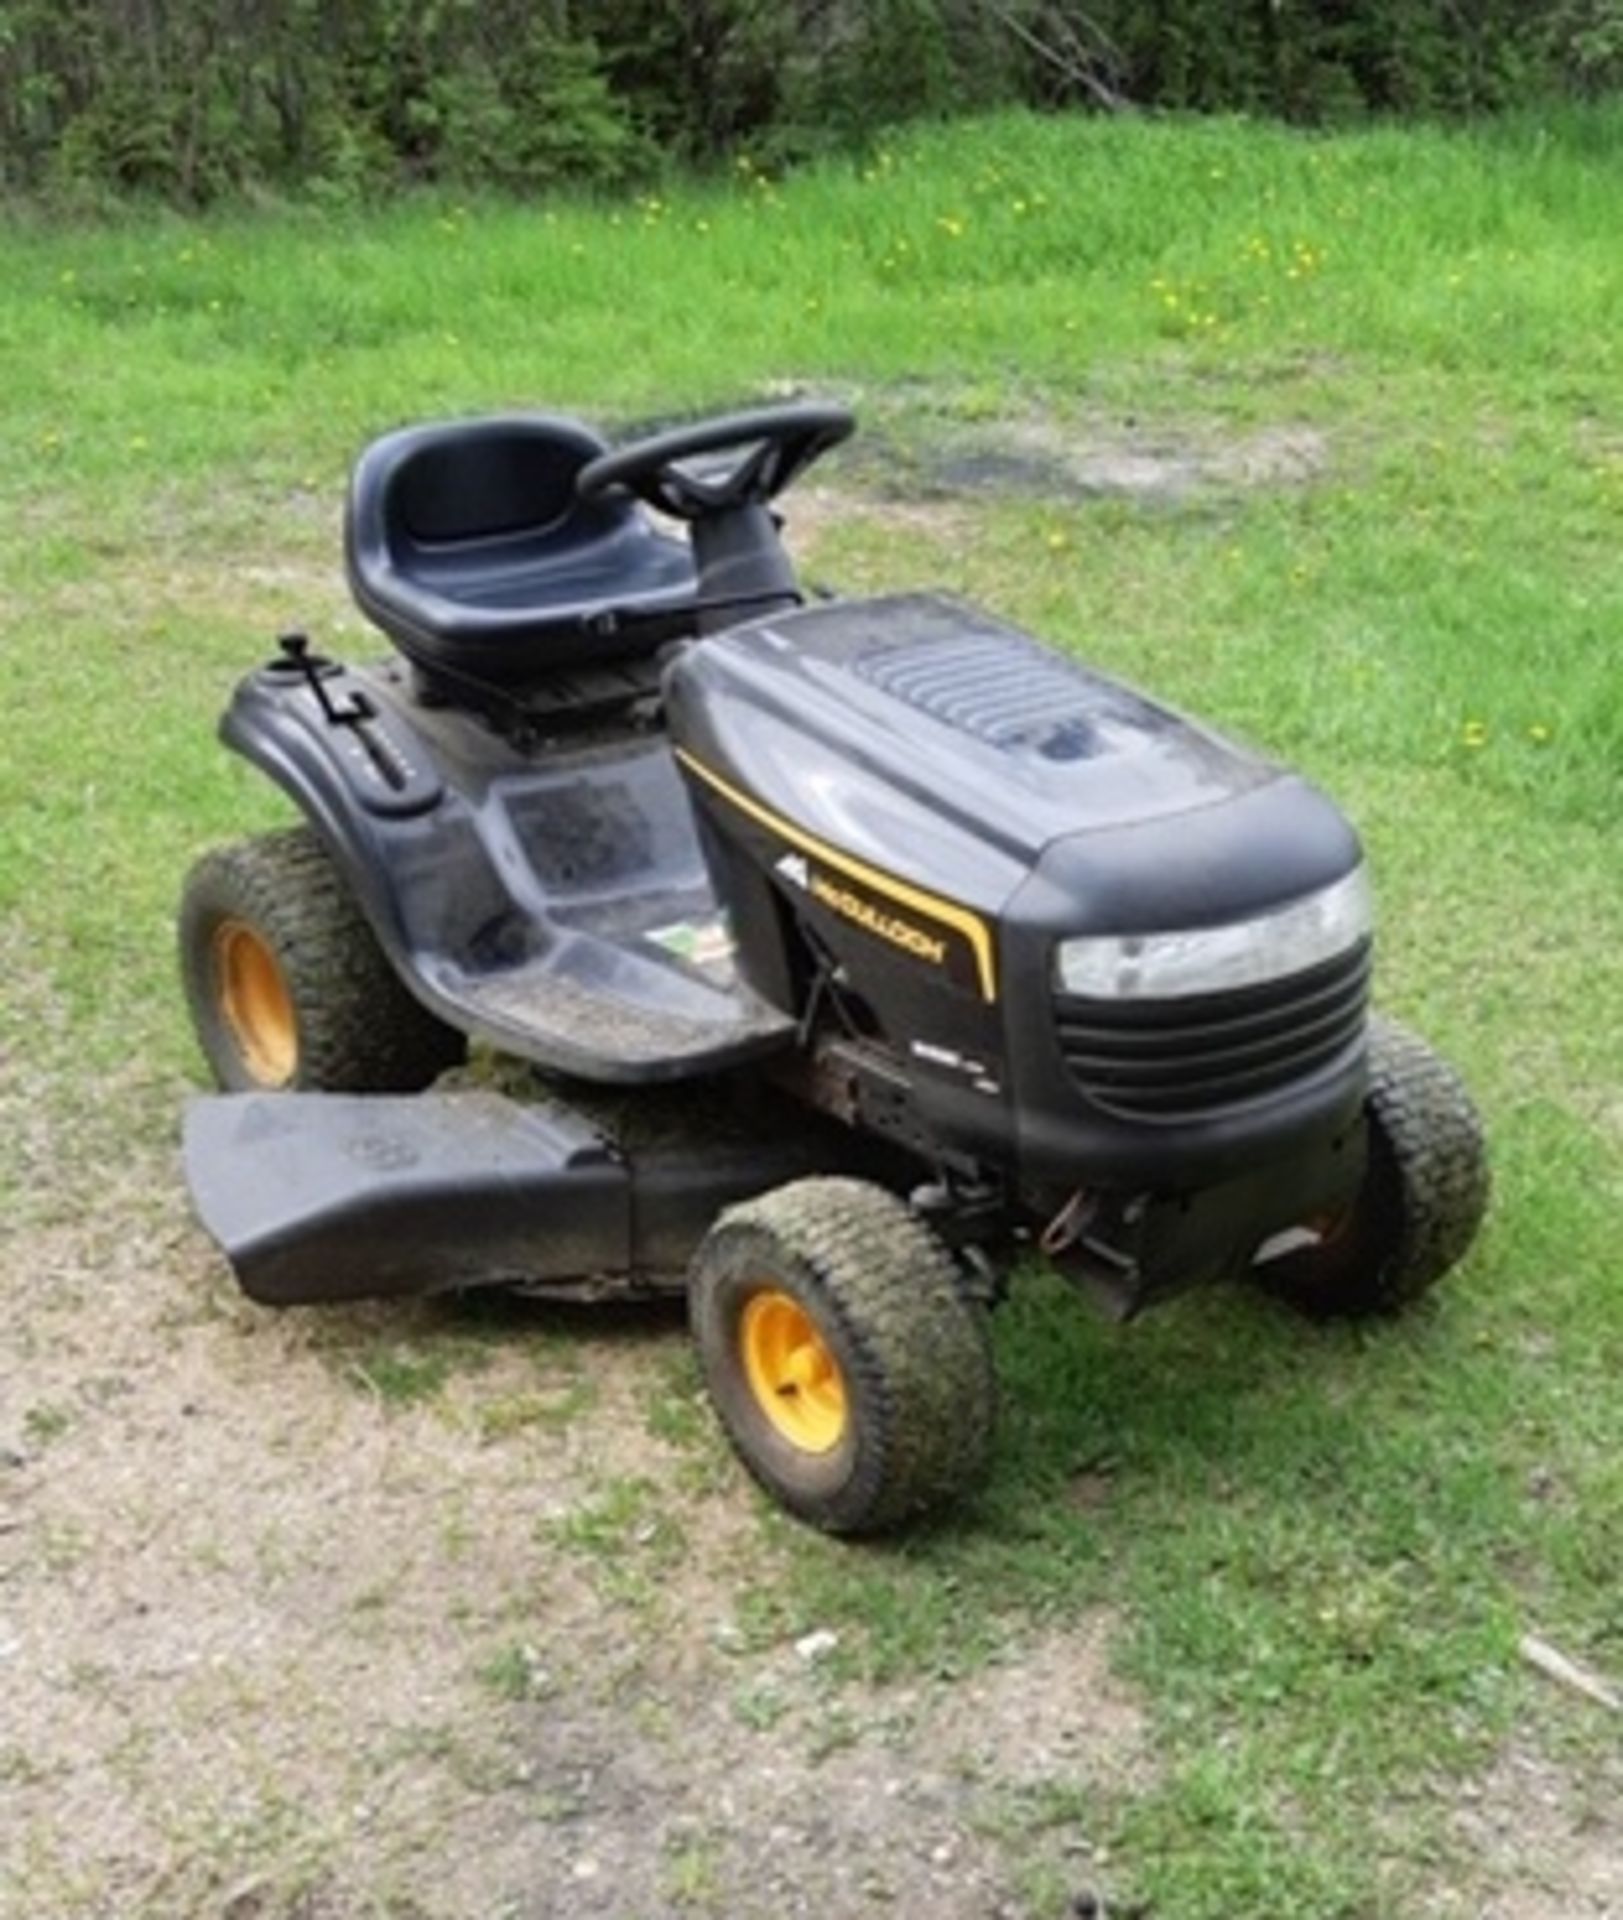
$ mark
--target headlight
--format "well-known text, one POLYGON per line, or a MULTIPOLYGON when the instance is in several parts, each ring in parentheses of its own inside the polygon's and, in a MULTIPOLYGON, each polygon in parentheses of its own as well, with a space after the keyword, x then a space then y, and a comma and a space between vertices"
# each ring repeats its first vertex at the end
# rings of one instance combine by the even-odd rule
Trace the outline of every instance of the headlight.
POLYGON ((1065 993, 1100 999, 1160 999, 1227 991, 1288 977, 1340 954, 1370 934, 1373 903, 1362 863, 1339 882, 1266 915, 1213 927, 1132 935, 1092 936, 1062 941, 1055 956, 1058 985, 1065 993))

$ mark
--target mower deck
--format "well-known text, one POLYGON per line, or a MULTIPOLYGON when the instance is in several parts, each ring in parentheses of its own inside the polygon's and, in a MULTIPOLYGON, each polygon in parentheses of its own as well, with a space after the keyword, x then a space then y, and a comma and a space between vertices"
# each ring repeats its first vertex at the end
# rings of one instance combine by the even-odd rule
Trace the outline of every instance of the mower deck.
POLYGON ((563 1101, 521 1102, 491 1091, 439 1091, 414 1095, 242 1094, 198 1098, 187 1107, 183 1148, 194 1205, 251 1298, 276 1306, 434 1293, 502 1283, 568 1299, 680 1291, 685 1263, 721 1208, 806 1174, 850 1167, 856 1147, 853 1137, 826 1127, 742 1127, 693 1109, 684 1127, 633 1142, 563 1101))

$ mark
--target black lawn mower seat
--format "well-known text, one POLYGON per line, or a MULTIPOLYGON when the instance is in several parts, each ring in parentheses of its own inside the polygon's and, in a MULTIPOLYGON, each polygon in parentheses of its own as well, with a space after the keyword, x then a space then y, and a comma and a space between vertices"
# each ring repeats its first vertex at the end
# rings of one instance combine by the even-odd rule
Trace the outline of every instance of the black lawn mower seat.
POLYGON ((697 581, 687 541, 659 533, 631 499, 580 501, 574 483, 581 468, 607 450, 603 439, 577 422, 541 414, 516 414, 412 427, 383 436, 364 452, 354 470, 346 513, 346 559, 355 602, 418 668, 512 683, 625 658, 693 630, 697 581))

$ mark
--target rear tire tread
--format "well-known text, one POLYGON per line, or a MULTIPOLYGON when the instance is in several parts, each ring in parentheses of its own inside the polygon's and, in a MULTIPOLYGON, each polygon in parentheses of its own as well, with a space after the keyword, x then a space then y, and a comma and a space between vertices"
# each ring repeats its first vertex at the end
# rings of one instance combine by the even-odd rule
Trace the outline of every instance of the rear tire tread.
POLYGON ((1483 1132, 1477 1111, 1461 1080, 1430 1046, 1396 1022, 1378 1016, 1371 1022, 1372 1065, 1368 1103, 1402 1176, 1402 1225, 1396 1248, 1377 1273, 1376 1310, 1395 1311, 1423 1294, 1464 1258, 1478 1232, 1487 1207, 1491 1184, 1483 1132))
POLYGON ((219 1084, 231 1090, 256 1090, 260 1084, 248 1069, 223 1013, 213 972, 214 931, 227 919, 241 919, 259 932, 275 954, 294 1004, 299 1056, 289 1085, 294 1089, 359 1092, 415 1091, 464 1056, 464 1037, 423 1008, 400 982, 332 860, 311 827, 299 826, 234 843, 201 856, 187 877, 180 912, 181 959, 187 997, 200 1043, 219 1084))
POLYGON ((1395 1021, 1373 1015, 1370 1024, 1370 1072, 1365 1107, 1369 1128, 1369 1160, 1364 1182, 1345 1228, 1316 1247, 1287 1255, 1258 1269, 1263 1285, 1315 1318, 1393 1315, 1420 1298, 1466 1256, 1487 1210, 1491 1184, 1483 1130, 1471 1097, 1457 1074, 1429 1045, 1395 1021))

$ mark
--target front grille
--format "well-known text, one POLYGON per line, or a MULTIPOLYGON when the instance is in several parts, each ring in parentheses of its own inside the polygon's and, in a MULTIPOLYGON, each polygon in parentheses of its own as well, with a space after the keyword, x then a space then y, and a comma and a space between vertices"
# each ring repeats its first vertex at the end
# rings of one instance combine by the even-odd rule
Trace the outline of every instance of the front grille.
POLYGON ((1058 1037, 1069 1074, 1093 1104, 1125 1117, 1159 1120, 1203 1118, 1257 1100, 1328 1070, 1358 1042, 1366 1018, 1372 950, 1367 940, 1330 961, 1289 978, 1224 993, 1178 999, 1111 1001, 1062 994, 1057 997, 1058 1037))

